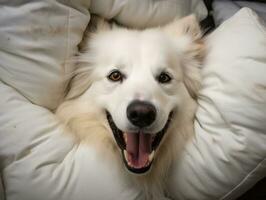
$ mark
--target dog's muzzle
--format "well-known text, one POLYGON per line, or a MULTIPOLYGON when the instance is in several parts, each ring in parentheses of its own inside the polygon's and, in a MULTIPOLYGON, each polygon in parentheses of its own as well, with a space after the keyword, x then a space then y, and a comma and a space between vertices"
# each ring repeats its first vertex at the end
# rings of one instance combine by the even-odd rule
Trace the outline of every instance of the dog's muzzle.
POLYGON ((155 107, 151 104, 147 102, 134 101, 127 107, 127 116, 129 120, 134 126, 138 127, 139 131, 135 132, 124 132, 118 129, 114 122, 110 113, 106 111, 107 120, 112 131, 117 144, 121 148, 123 160, 128 170, 134 173, 143 173, 147 172, 150 168, 154 158, 155 151, 159 145, 164 135, 167 130, 172 117, 172 112, 170 113, 167 121, 165 125, 162 130, 155 134, 151 134, 143 132, 142 129, 151 125, 155 121, 156 117, 156 111, 155 107))

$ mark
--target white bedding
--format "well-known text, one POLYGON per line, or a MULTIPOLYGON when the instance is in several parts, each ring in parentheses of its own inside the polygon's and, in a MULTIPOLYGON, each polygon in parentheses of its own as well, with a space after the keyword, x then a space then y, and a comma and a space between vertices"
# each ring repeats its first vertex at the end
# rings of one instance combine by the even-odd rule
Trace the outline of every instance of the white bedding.
MULTIPOLYGON (((130 185, 125 185, 115 169, 108 168, 102 160, 96 157, 93 150, 75 143, 72 139, 63 134, 63 128, 50 110, 55 109, 63 93, 65 76, 74 69, 66 62, 76 51, 89 18, 88 8, 93 4, 92 11, 110 18, 114 17, 122 23, 140 27, 164 22, 175 16, 175 13, 185 5, 188 13, 193 10, 201 18, 207 14, 201 1, 165 1, 144 0, 141 4, 149 10, 138 9, 138 4, 130 5, 131 11, 126 12, 131 1, 118 0, 114 1, 76 1, 72 3, 64 4, 57 1, 40 1, 5 1, 0 3, 0 42, 0 166, 4 193, 0 197, 10 200, 44 200, 127 199, 142 199, 142 194, 130 185), (138 13, 143 19, 134 21, 133 13, 138 13)), ((182 199, 208 200, 219 199, 233 199, 241 194, 266 175, 266 129, 265 125, 266 101, 265 91, 266 85, 266 46, 265 27, 262 26, 254 13, 247 9, 243 9, 215 31, 207 41, 211 50, 203 70, 204 84, 199 101, 200 107, 197 114, 196 129, 196 138, 188 147, 182 161, 175 165, 169 186, 172 196, 182 199)))
POLYGON ((213 12, 212 12, 216 27, 217 26, 218 26, 223 22, 231 17, 242 8, 245 7, 251 8, 254 11, 262 18, 266 21, 266 3, 259 2, 253 1, 232 1, 218 0, 214 0, 212 4, 213 10, 213 12))
POLYGON ((208 49, 209 53, 203 71, 203 88, 200 93, 199 102, 199 108, 197 112, 197 119, 195 125, 196 133, 196 137, 187 149, 183 159, 177 166, 180 170, 175 170, 176 175, 172 177, 172 182, 170 183, 171 191, 180 199, 211 199, 209 200, 218 199, 228 200, 234 199, 246 191, 259 180, 266 176, 266 86, 266 28, 254 12, 245 7, 232 17, 219 26, 207 39, 208 49))

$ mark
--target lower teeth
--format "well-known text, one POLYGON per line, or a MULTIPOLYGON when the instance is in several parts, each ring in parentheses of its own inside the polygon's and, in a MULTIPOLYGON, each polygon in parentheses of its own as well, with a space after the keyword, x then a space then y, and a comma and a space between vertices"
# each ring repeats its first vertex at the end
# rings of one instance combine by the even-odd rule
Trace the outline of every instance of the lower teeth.
MULTIPOLYGON (((154 149, 150 155, 149 154, 148 160, 143 167, 146 167, 150 164, 154 157, 155 152, 154 149)), ((134 167, 130 161, 128 160, 128 156, 126 155, 128 155, 126 150, 123 150, 123 153, 126 161, 130 167, 134 167)))
POLYGON ((149 162, 151 162, 152 161, 154 157, 155 151, 153 150, 151 154, 149 156, 149 162))

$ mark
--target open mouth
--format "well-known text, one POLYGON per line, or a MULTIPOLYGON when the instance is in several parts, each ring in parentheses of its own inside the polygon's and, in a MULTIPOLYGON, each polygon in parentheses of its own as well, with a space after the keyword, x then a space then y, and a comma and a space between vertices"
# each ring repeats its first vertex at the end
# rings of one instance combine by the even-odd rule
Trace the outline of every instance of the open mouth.
POLYGON ((109 125, 112 130, 115 139, 117 144, 121 150, 122 154, 123 160, 128 170, 134 173, 143 173, 147 172, 150 168, 154 158, 155 151, 158 147, 169 126, 172 116, 172 112, 169 114, 168 119, 165 125, 162 130, 155 134, 149 134, 142 131, 134 132, 124 132, 117 128, 114 122, 110 113, 106 110, 106 114, 109 125))

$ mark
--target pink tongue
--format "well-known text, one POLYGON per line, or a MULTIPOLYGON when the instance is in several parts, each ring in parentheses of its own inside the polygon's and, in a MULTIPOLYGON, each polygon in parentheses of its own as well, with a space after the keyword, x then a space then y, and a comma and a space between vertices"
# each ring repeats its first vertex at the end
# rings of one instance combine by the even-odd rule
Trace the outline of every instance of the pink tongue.
POLYGON ((126 149, 128 156, 128 160, 132 166, 136 168, 143 168, 148 161, 149 157, 149 155, 152 151, 152 136, 149 134, 145 134, 141 132, 139 133, 126 133, 127 137, 127 142, 126 149))

